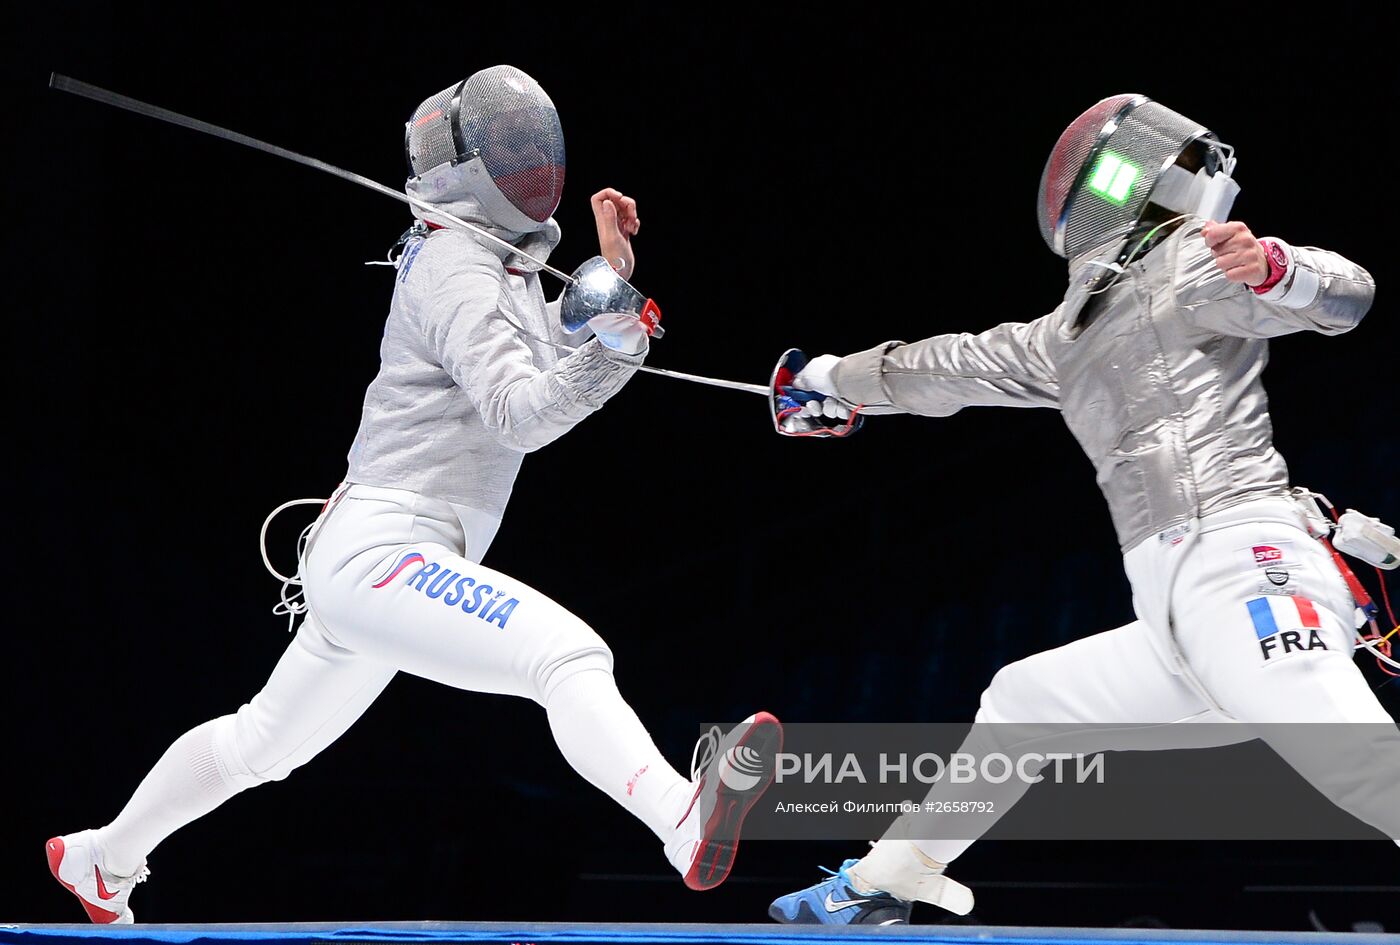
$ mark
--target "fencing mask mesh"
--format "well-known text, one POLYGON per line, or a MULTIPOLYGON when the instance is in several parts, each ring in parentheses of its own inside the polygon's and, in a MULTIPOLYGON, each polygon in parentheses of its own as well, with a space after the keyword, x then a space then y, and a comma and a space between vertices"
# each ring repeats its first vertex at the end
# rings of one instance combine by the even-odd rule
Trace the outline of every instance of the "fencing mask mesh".
POLYGON ((425 100, 415 111, 405 130, 405 151, 412 175, 420 182, 420 192, 433 201, 474 195, 494 224, 525 233, 539 229, 551 216, 561 200, 565 171, 565 148, 557 109, 536 81, 517 68, 502 65, 483 70, 425 100))
POLYGON ((1087 110, 1064 130, 1051 153, 1042 175, 1038 203, 1038 217, 1042 236, 1054 253, 1072 259, 1113 239, 1130 235, 1141 218, 1159 180, 1196 141, 1216 143, 1207 128, 1141 95, 1124 94, 1107 98, 1087 110))

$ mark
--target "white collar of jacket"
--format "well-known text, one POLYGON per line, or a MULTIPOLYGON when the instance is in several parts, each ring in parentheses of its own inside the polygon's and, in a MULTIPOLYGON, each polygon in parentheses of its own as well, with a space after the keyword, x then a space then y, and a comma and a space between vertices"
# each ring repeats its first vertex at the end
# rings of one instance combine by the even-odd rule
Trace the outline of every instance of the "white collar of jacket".
MULTIPOLYGON (((547 262, 550 255, 561 239, 562 231, 553 217, 544 222, 537 231, 526 233, 509 230, 492 223, 475 198, 469 195, 464 195, 456 199, 434 202, 434 206, 458 218, 475 225, 541 261, 547 262)), ((512 253, 493 241, 482 238, 468 231, 462 231, 445 218, 411 204, 415 217, 430 223, 464 232, 502 261, 505 267, 527 272, 539 271, 540 267, 533 261, 512 253)), ((410 179, 404 187, 407 194, 426 200, 419 190, 418 180, 410 179)))

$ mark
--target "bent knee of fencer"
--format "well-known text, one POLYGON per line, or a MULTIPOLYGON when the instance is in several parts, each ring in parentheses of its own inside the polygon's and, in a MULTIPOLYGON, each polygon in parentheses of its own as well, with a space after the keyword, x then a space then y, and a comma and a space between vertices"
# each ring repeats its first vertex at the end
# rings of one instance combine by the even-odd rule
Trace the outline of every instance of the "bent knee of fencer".
POLYGON ((1340 791, 1322 790, 1325 796, 1340 808, 1359 820, 1374 828, 1388 838, 1400 845, 1400 811, 1396 810, 1394 789, 1387 783, 1378 784, 1373 780, 1365 783, 1357 782, 1340 791))
POLYGON ((1028 665, 1034 657, 1008 664, 997 671, 992 680, 981 695, 979 709, 975 717, 975 722, 1003 724, 1030 720, 1036 716, 1030 693, 1039 689, 1033 668, 1028 665))
POLYGON ((282 743, 270 732, 265 722, 258 718, 258 710, 252 702, 242 706, 235 715, 224 717, 216 730, 215 741, 221 761, 226 767, 233 780, 241 789, 265 782, 282 780, 309 758, 299 756, 296 750, 299 746, 282 743))
POLYGON ((1400 808, 1397 804, 1395 772, 1400 770, 1400 736, 1393 725, 1360 724, 1335 726, 1298 726, 1299 736, 1283 726, 1274 727, 1266 733, 1265 741, 1332 803, 1400 843, 1400 808), (1323 735, 1309 734, 1313 728, 1325 730, 1323 735))
POLYGON ((1386 782, 1378 783, 1373 779, 1366 782, 1355 781, 1341 789, 1332 789, 1324 785, 1313 785, 1338 807, 1400 845, 1400 812, 1396 807, 1393 787, 1386 782))
POLYGON ((975 754, 1030 751, 1041 753, 1064 751, 1095 751, 1107 746, 1097 745, 1094 737, 1079 726, 1040 720, 1040 713, 1054 704, 1052 695, 1048 694, 1037 658, 1033 656, 1007 665, 998 671, 982 695, 975 721, 962 750, 975 754))
POLYGON ((612 675, 614 662, 613 653, 602 639, 580 622, 589 635, 577 641, 564 652, 553 654, 539 666, 534 679, 535 701, 547 708, 551 694, 566 680, 582 672, 601 671, 612 675))
POLYGON ((252 770, 238 744, 238 718, 236 714, 220 717, 213 722, 212 743, 220 777, 232 788, 241 791, 255 786, 269 779, 260 776, 252 770))

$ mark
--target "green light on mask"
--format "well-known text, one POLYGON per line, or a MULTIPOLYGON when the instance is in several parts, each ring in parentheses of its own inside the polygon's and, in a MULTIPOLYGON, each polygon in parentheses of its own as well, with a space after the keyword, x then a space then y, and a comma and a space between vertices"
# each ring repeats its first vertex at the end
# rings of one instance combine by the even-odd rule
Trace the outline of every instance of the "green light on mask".
POLYGON ((1117 204, 1126 203, 1133 185, 1141 173, 1140 168, 1111 153, 1104 153, 1088 184, 1089 189, 1105 199, 1117 204))

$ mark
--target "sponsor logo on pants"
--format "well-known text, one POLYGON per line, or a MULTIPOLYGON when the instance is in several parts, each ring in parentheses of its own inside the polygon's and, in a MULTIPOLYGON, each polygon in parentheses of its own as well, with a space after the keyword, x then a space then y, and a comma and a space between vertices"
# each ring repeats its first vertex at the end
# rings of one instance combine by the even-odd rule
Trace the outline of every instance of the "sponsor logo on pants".
POLYGON ((1301 562, 1295 555, 1292 540, 1281 540, 1263 544, 1259 544, 1241 549, 1242 556, 1248 560, 1250 570, 1261 569, 1276 586, 1280 584, 1278 578, 1301 566, 1301 562))

